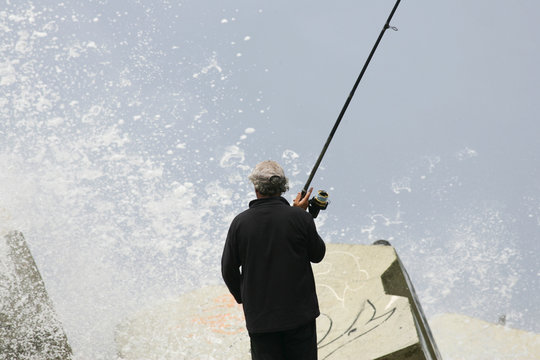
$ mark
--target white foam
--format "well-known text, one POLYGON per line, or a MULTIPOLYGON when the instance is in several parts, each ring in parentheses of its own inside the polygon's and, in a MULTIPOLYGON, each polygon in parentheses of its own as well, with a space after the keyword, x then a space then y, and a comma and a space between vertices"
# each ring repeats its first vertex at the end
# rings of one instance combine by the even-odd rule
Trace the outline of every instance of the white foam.
POLYGON ((200 72, 193 74, 193 78, 197 78, 202 74, 207 74, 212 70, 216 70, 219 74, 223 71, 222 67, 219 65, 217 59, 216 54, 215 54, 209 59, 208 60, 208 65, 203 67, 200 71, 200 72))
POLYGON ((59 126, 65 122, 64 118, 60 117, 57 117, 50 119, 47 121, 47 125, 52 127, 56 127, 59 126))
POLYGON ((411 179, 408 177, 401 177, 403 178, 395 179, 393 180, 391 186, 392 191, 396 194, 400 194, 401 192, 405 191, 409 193, 412 192, 411 183, 411 179))
POLYGON ((475 150, 467 147, 457 152, 456 157, 460 160, 464 160, 479 156, 478 155, 478 152, 475 150))
POLYGON ((245 159, 244 151, 237 146, 236 145, 232 145, 227 147, 222 157, 221 156, 220 165, 222 167, 231 167, 235 165, 243 163, 245 159))
POLYGON ((8 86, 16 82, 17 81, 15 68, 14 68, 13 64, 18 64, 18 60, 12 61, 7 60, 9 61, 1 62, 0 65, 0 86, 8 86))

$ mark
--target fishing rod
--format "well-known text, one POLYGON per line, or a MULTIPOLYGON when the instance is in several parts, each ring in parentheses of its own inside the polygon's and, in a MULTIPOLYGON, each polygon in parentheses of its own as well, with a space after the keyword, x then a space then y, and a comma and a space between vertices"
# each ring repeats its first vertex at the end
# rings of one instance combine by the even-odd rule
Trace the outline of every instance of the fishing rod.
MULTIPOLYGON (((314 166, 302 191, 302 197, 305 196, 319 166, 340 123, 367 68, 384 34, 387 29, 391 29, 397 32, 397 28, 390 26, 390 22, 401 0, 397 0, 377 39, 351 91, 348 96, 342 109, 332 129, 314 166)), ((315 219, 320 211, 326 209, 328 202, 328 193, 321 189, 309 202, 309 210, 315 219)))

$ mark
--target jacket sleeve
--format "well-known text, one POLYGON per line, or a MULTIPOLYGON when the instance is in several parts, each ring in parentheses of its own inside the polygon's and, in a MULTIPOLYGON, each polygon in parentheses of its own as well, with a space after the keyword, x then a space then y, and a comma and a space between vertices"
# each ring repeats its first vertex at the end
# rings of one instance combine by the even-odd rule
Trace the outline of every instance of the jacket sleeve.
POLYGON ((318 263, 324 258, 326 250, 326 246, 324 242, 317 232, 315 224, 312 217, 309 213, 308 226, 308 250, 309 260, 314 263, 318 263))
POLYGON ((235 236, 234 223, 233 221, 229 229, 224 248, 221 261, 222 277, 230 292, 238 303, 242 304, 241 291, 241 277, 240 268, 241 264, 239 259, 235 236))

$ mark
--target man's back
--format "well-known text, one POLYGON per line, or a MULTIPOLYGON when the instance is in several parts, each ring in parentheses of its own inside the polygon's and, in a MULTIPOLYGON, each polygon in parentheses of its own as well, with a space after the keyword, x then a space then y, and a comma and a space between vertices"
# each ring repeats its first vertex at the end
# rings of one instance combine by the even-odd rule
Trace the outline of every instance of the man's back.
POLYGON ((258 199, 251 202, 250 208, 237 216, 233 221, 229 230, 222 260, 222 268, 225 281, 237 301, 243 303, 248 331, 252 333, 279 331, 290 329, 304 324, 317 317, 319 312, 314 280, 310 262, 320 262, 325 255, 325 246, 318 234, 311 215, 300 208, 290 206, 284 198, 277 196, 258 199), (237 273, 239 266, 243 271, 237 273))

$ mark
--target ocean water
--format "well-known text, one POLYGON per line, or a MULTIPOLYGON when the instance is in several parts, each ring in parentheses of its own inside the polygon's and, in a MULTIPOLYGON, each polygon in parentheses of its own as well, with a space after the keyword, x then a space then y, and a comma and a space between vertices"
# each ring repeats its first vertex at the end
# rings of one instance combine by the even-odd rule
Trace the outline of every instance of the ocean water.
MULTIPOLYGON (((77 359, 111 359, 115 357, 114 329, 124 319, 145 306, 221 282, 219 264, 224 239, 233 216, 247 207, 254 194, 246 176, 257 162, 271 158, 280 161, 290 179, 291 191, 285 196, 290 200, 300 191, 333 120, 294 124, 294 119, 304 111, 299 98, 278 97, 284 87, 300 87, 294 73, 280 73, 279 41, 299 51, 289 56, 301 56, 302 45, 290 45, 285 37, 271 40, 256 25, 272 23, 278 7, 244 1, 235 7, 215 4, 209 9, 193 1, 135 1, 130 7, 106 0, 51 3, 44 1, 6 1, 0 16, 0 231, 18 230, 24 233, 77 359), (273 46, 274 62, 264 60, 269 46, 273 46), (295 111, 289 118, 282 116, 284 106, 295 111), (290 83, 278 83, 284 76, 290 83)), ((384 150, 368 140, 382 134, 385 122, 369 130, 353 123, 345 133, 357 133, 365 148, 343 136, 320 169, 313 186, 323 186, 331 193, 331 207, 316 220, 320 233, 326 241, 367 244, 382 238, 393 243, 409 272, 428 318, 437 313, 457 312, 495 322, 505 314, 508 325, 539 333, 539 310, 535 300, 539 285, 540 189, 533 179, 540 173, 534 161, 538 143, 529 135, 504 156, 472 137, 409 153, 403 143, 385 144, 384 150)), ((317 102, 337 112, 340 104, 323 104, 324 95, 312 90, 311 117, 317 102)))

